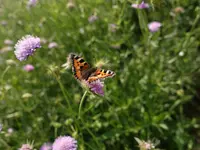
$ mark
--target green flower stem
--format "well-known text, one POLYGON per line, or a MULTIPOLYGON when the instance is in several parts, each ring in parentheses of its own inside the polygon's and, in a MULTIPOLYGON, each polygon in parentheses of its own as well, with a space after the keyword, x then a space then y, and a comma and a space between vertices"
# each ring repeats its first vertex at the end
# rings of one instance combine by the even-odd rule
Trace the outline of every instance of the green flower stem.
POLYGON ((82 117, 80 116, 81 114, 81 110, 83 102, 88 91, 86 90, 83 95, 81 99, 79 107, 78 118, 82 117))
POLYGON ((71 112, 72 112, 72 108, 69 101, 70 98, 68 92, 67 93, 62 83, 61 82, 58 78, 56 74, 49 68, 45 61, 37 57, 36 57, 38 61, 42 64, 48 69, 49 69, 56 79, 56 81, 57 81, 62 92, 64 97, 71 112))
POLYGON ((65 93, 67 93, 65 90, 64 86, 63 85, 57 77, 56 78, 56 79, 59 84, 59 86, 63 94, 68 106, 70 109, 71 112, 72 110, 69 100, 69 95, 65 93))

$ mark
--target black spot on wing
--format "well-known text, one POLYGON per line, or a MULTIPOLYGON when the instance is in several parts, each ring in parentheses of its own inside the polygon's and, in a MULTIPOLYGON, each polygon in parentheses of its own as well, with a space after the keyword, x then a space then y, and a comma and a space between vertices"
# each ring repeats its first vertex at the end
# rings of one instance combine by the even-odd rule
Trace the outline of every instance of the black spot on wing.
POLYGON ((81 58, 79 62, 82 63, 85 61, 82 59, 81 58))
POLYGON ((79 56, 76 56, 74 57, 76 60, 80 58, 79 56))

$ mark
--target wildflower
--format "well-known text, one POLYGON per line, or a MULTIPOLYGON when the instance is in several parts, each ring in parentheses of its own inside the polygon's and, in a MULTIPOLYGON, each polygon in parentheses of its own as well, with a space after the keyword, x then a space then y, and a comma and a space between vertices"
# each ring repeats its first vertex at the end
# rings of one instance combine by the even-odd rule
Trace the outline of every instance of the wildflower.
POLYGON ((104 82, 99 81, 101 80, 97 80, 90 83, 87 83, 89 88, 92 92, 101 96, 104 96, 103 85, 104 87, 104 82))
POLYGON ((28 7, 28 8, 36 6, 37 2, 37 0, 29 0, 27 5, 28 7))
POLYGON ((30 64, 28 64, 24 66, 23 69, 28 72, 33 71, 34 70, 34 66, 30 64))
POLYGON ((33 145, 29 144, 23 144, 21 148, 18 150, 33 150, 33 145))
POLYGON ((58 47, 58 44, 55 42, 51 42, 50 44, 49 42, 48 48, 50 48, 50 49, 58 47))
POLYGON ((40 38, 41 44, 46 44, 47 42, 48 41, 44 38, 40 38))
POLYGON ((75 5, 72 0, 70 0, 67 4, 67 8, 71 9, 75 8, 75 5))
POLYGON ((160 22, 154 21, 148 24, 148 29, 149 27, 150 32, 155 32, 159 30, 159 29, 162 25, 160 22))
POLYGON ((44 143, 40 148, 40 150, 52 150, 52 144, 50 143, 44 143))
POLYGON ((142 9, 149 8, 149 4, 148 4, 143 1, 142 0, 141 4, 132 4, 131 6, 134 8, 138 9, 142 9))
POLYGON ((89 83, 88 81, 84 80, 83 80, 79 83, 81 83, 82 87, 86 89, 91 91, 92 93, 102 96, 104 96, 103 85, 104 87, 104 82, 100 80, 97 80, 89 83))
POLYGON ((7 132, 10 134, 12 134, 14 132, 13 128, 8 128, 7 132))
POLYGON ((185 12, 184 8, 179 6, 180 7, 176 7, 173 11, 178 14, 180 13, 184 13, 185 12))
POLYGON ((12 45, 13 43, 14 42, 8 39, 5 39, 4 42, 4 44, 8 45, 12 45))
POLYGON ((95 21, 99 18, 95 15, 93 15, 89 17, 88 20, 90 23, 96 22, 95 21))
POLYGON ((53 149, 51 150, 77 150, 77 141, 73 138, 69 136, 61 136, 59 137, 55 140, 53 144, 53 149))
POLYGON ((135 137, 135 139, 139 145, 140 150, 150 150, 155 149, 155 146, 159 144, 159 140, 156 140, 154 144, 150 141, 146 141, 148 142, 141 140, 140 139, 135 137))
POLYGON ((109 30, 112 32, 116 32, 117 28, 117 25, 115 24, 109 24, 109 30))
POLYGON ((27 59, 29 56, 33 55, 33 54, 36 50, 36 49, 41 47, 40 42, 40 38, 31 36, 32 35, 26 35, 25 37, 21 37, 23 38, 19 40, 15 46, 15 50, 14 52, 18 60, 22 61, 27 59))

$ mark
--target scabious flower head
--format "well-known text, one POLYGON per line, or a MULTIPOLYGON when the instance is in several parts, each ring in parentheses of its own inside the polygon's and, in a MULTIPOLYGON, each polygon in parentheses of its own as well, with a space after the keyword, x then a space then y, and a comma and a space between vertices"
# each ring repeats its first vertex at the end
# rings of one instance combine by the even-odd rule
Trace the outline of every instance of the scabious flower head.
POLYGON ((50 143, 44 143, 40 148, 40 150, 52 150, 52 144, 50 143))
POLYGON ((67 8, 70 9, 76 8, 75 7, 75 5, 73 1, 71 0, 67 3, 67 8))
POLYGON ((44 38, 40 38, 41 44, 46 44, 47 42, 48 41, 44 38))
POLYGON ((88 83, 89 89, 94 93, 101 96, 104 96, 104 93, 103 89, 104 83, 99 80, 95 80, 97 81, 94 81, 90 83, 88 83))
POLYGON ((23 69, 28 72, 33 71, 34 70, 34 66, 30 64, 28 64, 24 66, 23 69))
POLYGON ((88 89, 86 90, 90 90, 92 93, 102 96, 104 96, 103 85, 104 87, 104 82, 103 82, 99 80, 93 81, 94 82, 89 82, 85 80, 83 80, 79 83, 81 83, 82 87, 88 89))
POLYGON ((143 140, 139 140, 141 139, 135 137, 135 139, 139 145, 140 150, 151 150, 155 149, 156 145, 160 144, 159 143, 159 140, 154 141, 154 143, 152 143, 149 139, 147 142, 143 140))
POLYGON ((143 1, 139 4, 132 4, 131 6, 134 8, 138 9, 142 9, 149 8, 149 4, 148 4, 143 1))
POLYGON ((33 146, 29 144, 23 144, 21 148, 18 150, 33 150, 33 146))
POLYGON ((12 134, 14 132, 13 128, 8 128, 7 132, 10 134, 12 134))
POLYGON ((27 5, 28 7, 29 8, 35 6, 36 6, 37 2, 37 0, 29 0, 27 5))
POLYGON ((51 150, 77 150, 77 141, 73 138, 69 136, 61 136, 59 137, 55 140, 53 144, 53 149, 51 150))
POLYGON ((162 25, 160 22, 154 21, 148 24, 148 29, 149 27, 150 32, 155 32, 159 30, 159 29, 162 25))
POLYGON ((55 42, 51 42, 50 44, 49 42, 48 48, 50 48, 50 49, 58 47, 58 44, 55 42))
POLYGON ((175 13, 179 14, 180 13, 184 13, 185 12, 184 8, 179 6, 180 7, 176 7, 174 10, 175 13))
POLYGON ((31 36, 32 35, 27 35, 23 37, 21 37, 23 38, 19 40, 15 46, 15 50, 14 52, 18 60, 22 61, 27 59, 29 56, 33 55, 33 54, 36 50, 36 49, 41 47, 40 42, 40 38, 31 36))
POLYGON ((96 22, 95 21, 99 18, 95 15, 93 15, 89 17, 88 20, 90 23, 96 22))
POLYGON ((109 24, 109 30, 112 32, 116 32, 117 28, 117 25, 115 24, 109 24))

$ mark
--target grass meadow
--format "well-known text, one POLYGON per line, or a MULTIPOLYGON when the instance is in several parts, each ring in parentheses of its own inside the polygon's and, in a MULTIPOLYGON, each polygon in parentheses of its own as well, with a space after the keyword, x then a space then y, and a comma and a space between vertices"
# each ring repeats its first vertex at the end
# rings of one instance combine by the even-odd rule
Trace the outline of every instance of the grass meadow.
POLYGON ((145 150, 149 149, 176 150, 200 150, 200 145, 200 101, 200 71, 199 67, 200 61, 199 53, 200 41, 200 0, 147 0, 148 8, 137 8, 142 1, 126 0, 38 0, 36 4, 32 4, 27 0, 0 0, 0 127, 0 150, 18 150, 23 144, 32 143, 34 149, 39 150, 42 145, 47 142, 53 143, 58 136, 72 136, 77 142, 78 150, 145 150), (116 76, 104 80, 104 97, 88 91, 74 78, 71 67, 65 68, 69 53, 76 53, 91 65, 114 71, 116 76), (40 38, 41 46, 27 60, 19 61, 14 54, 16 42, 26 35, 32 35, 40 38), (156 20, 160 25, 156 31, 151 31, 148 24, 156 20), (34 68, 28 70, 23 67, 30 63, 34 68), (148 143, 155 145, 148 148, 143 146, 148 143), (136 4, 134 8, 132 4, 136 4))

